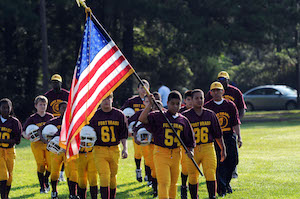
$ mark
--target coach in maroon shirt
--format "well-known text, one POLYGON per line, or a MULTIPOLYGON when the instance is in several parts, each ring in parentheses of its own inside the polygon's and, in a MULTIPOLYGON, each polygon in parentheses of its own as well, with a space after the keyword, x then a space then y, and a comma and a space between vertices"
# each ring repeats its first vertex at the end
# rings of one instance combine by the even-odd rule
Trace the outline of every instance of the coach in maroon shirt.
MULTIPOLYGON (((233 102, 236 106, 239 114, 239 118, 242 119, 244 115, 245 111, 247 108, 244 101, 242 92, 236 87, 229 84, 229 74, 225 71, 221 71, 218 75, 218 80, 223 86, 225 92, 224 93, 223 98, 224 98, 233 102)), ((205 103, 211 100, 212 99, 212 95, 210 90, 206 95, 205 98, 205 103)))
MULTIPOLYGON (((220 162, 217 169, 217 173, 218 193, 220 196, 224 196, 228 193, 232 193, 232 188, 231 190, 230 182, 232 178, 232 174, 235 168, 238 163, 238 156, 237 141, 240 148, 242 146, 242 142, 240 132, 240 121, 237 109, 233 102, 223 98, 224 90, 223 85, 219 82, 212 82, 210 89, 213 98, 203 106, 215 112, 218 118, 221 128, 223 132, 223 138, 225 143, 226 149, 227 157, 224 162, 220 162)), ((218 147, 216 147, 218 156, 220 151, 218 147)))
POLYGON ((65 90, 66 89, 61 88, 62 82, 62 77, 58 74, 54 74, 51 78, 51 82, 53 89, 52 89, 43 95, 47 97, 49 104, 48 102, 47 112, 52 113, 56 118, 56 116, 60 116, 59 108, 59 104, 64 101, 68 102, 69 91, 65 90))

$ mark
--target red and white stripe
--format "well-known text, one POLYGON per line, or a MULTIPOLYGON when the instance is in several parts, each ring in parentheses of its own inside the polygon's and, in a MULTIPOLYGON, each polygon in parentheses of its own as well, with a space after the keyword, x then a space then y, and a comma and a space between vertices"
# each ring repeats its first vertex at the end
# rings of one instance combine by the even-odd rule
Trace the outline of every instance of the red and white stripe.
POLYGON ((78 153, 80 144, 79 141, 79 133, 82 127, 88 123, 87 118, 93 116, 95 112, 95 109, 103 99, 104 95, 111 92, 115 85, 125 80, 124 76, 132 74, 133 69, 113 41, 111 41, 103 48, 102 48, 89 65, 81 74, 78 80, 76 78, 77 69, 75 68, 74 74, 69 96, 67 109, 63 119, 60 140, 61 144, 65 144, 67 149, 66 151, 67 159, 78 153))

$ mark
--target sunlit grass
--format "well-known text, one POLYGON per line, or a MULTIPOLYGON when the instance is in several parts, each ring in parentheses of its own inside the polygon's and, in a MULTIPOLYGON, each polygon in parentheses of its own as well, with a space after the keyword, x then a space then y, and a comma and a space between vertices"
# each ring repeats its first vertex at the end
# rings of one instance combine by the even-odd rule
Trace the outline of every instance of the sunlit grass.
MULTIPOLYGON (((295 198, 300 198, 300 185, 299 181, 300 177, 300 121, 291 121, 289 122, 247 123, 242 125, 242 136, 244 145, 240 150, 240 162, 238 168, 239 178, 232 180, 233 194, 225 196, 227 198, 237 199, 246 198, 275 198, 282 199, 295 198)), ((46 194, 40 194, 38 182, 36 175, 36 167, 30 147, 30 143, 22 139, 22 144, 17 147, 17 157, 14 172, 14 178, 10 198, 50 198, 50 193, 46 194)), ((145 182, 139 184, 135 178, 135 166, 133 158, 132 140, 129 141, 129 158, 125 160, 120 160, 118 176, 118 180, 117 198, 152 198, 151 193, 151 188, 147 187, 145 182)), ((68 198, 68 191, 66 182, 61 182, 58 186, 59 198, 68 198)), ((200 198, 207 198, 205 179, 201 178, 199 190, 200 198)), ((177 198, 180 198, 180 182, 179 180, 177 198)))

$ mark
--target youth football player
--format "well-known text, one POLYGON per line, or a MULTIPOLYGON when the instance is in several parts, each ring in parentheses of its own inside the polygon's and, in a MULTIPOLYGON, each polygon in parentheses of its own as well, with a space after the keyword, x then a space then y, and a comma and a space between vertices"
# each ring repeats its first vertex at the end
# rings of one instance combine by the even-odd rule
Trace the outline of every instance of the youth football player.
MULTIPOLYGON (((182 183, 181 188, 181 198, 183 199, 187 199, 187 185, 188 171, 186 162, 186 158, 182 158, 181 161, 181 179, 182 183)), ((181 113, 192 108, 192 90, 189 90, 184 93, 184 100, 185 106, 181 108, 180 107, 179 113, 181 113)), ((183 147, 182 150, 184 150, 183 147)))
POLYGON ((122 154, 122 158, 127 158, 128 154, 127 147, 128 129, 125 116, 121 110, 112 107, 113 99, 113 94, 111 93, 107 98, 102 101, 101 105, 101 109, 97 110, 95 114, 91 120, 89 125, 95 129, 97 137, 94 147, 93 153, 96 166, 98 173, 100 177, 100 192, 102 199, 114 199, 116 195, 118 166, 120 157, 120 152, 119 145, 121 141, 123 147, 122 154))
MULTIPOLYGON (((176 185, 179 175, 179 166, 181 158, 181 152, 180 143, 178 139, 174 134, 171 128, 168 124, 163 115, 159 112, 155 111, 150 113, 153 103, 151 99, 151 104, 146 107, 141 114, 138 120, 147 125, 151 127, 151 132, 154 138, 154 150, 153 154, 154 166, 156 170, 156 174, 158 183, 158 194, 159 198, 176 198, 176 191, 177 193, 176 185)), ((178 113, 181 106, 181 102, 182 98, 180 93, 177 91, 173 91, 169 94, 167 104, 169 109, 163 113, 169 120, 182 140, 189 150, 188 156, 191 158, 193 149, 195 146, 195 139, 192 128, 187 118, 178 113)))
MULTIPOLYGON (((218 118, 221 128, 223 132, 223 137, 226 149, 227 158, 222 162, 218 162, 219 164, 217 168, 217 179, 218 193, 220 196, 224 196, 228 193, 232 193, 232 189, 230 185, 230 182, 232 178, 232 174, 235 168, 238 163, 238 153, 237 144, 240 148, 242 145, 242 141, 240 133, 240 121, 237 108, 233 102, 223 98, 224 90, 223 85, 219 82, 213 82, 210 87, 210 90, 213 98, 203 106, 215 112, 218 118)), ((217 155, 221 154, 220 153, 220 148, 217 147, 217 155)), ((217 158, 220 159, 220 157, 217 158)))
POLYGON ((20 143, 21 139, 21 134, 22 128, 21 124, 18 119, 12 116, 12 103, 8 98, 4 98, 0 100, 0 115, 1 113, 0 120, 0 189, 1 199, 8 199, 9 194, 11 187, 13 172, 14 164, 16 155, 15 152, 15 145, 20 143))
MULTIPOLYGON (((137 88, 138 94, 137 96, 134 96, 128 99, 121 108, 121 110, 124 110, 126 108, 132 108, 136 112, 140 110, 145 108, 145 105, 143 104, 143 100, 146 94, 146 92, 141 83, 139 83, 137 88)), ((143 155, 143 151, 142 146, 139 145, 135 143, 134 138, 133 140, 134 150, 134 154, 136 169, 136 177, 137 181, 142 182, 142 177, 141 160, 143 155)), ((143 79, 142 81, 146 88, 149 90, 149 83, 148 81, 143 79)))
MULTIPOLYGON (((46 193, 50 191, 49 178, 51 171, 51 165, 50 152, 46 149, 47 145, 40 140, 36 142, 31 142, 31 148, 35 158, 37 165, 37 172, 38 178, 40 185, 40 193, 46 193)), ((23 137, 27 139, 29 139, 25 134, 26 129, 30 124, 34 124, 38 126, 39 127, 43 126, 46 122, 53 118, 53 114, 46 112, 48 101, 48 99, 44 96, 40 95, 35 98, 34 103, 37 112, 28 118, 23 126, 23 137)))
MULTIPOLYGON (((215 150, 214 145, 214 140, 216 141, 220 149, 221 159, 220 161, 223 162, 226 157, 226 153, 223 139, 222 132, 218 119, 216 115, 213 111, 203 108, 204 100, 204 95, 203 91, 199 89, 192 90, 192 102, 193 108, 184 112, 183 115, 188 118, 193 128, 195 135, 196 142, 197 146, 194 150, 194 158, 199 167, 202 163, 203 172, 206 179, 206 183, 209 197, 209 199, 213 199, 216 198, 216 172, 217 162, 215 150)), ((188 170, 189 182, 189 186, 190 194, 192 199, 198 199, 198 191, 199 173, 192 161, 185 156, 183 156, 187 165, 188 170)))
MULTIPOLYGON (((62 165, 65 160, 65 153, 62 153, 58 154, 50 152, 51 164, 51 185, 52 189, 51 196, 52 199, 57 199, 58 197, 57 186, 60 172, 61 168, 62 165)), ((59 109, 60 115, 59 117, 56 117, 48 121, 44 126, 40 128, 40 137, 43 142, 47 144, 48 144, 48 140, 45 140, 42 135, 42 131, 46 126, 51 124, 57 127, 58 130, 53 137, 61 135, 60 134, 61 127, 63 116, 67 106, 67 102, 66 101, 62 101, 59 105, 59 109)))
POLYGON ((79 156, 77 159, 78 181, 78 189, 79 187, 78 194, 80 199, 86 199, 87 184, 87 180, 89 182, 91 198, 93 199, 97 199, 98 192, 97 181, 97 170, 92 152, 94 147, 93 148, 92 144, 96 139, 96 134, 93 132, 85 133, 84 136, 82 130, 80 134, 81 138, 81 146, 79 152, 79 156), (82 143, 85 142, 85 144, 82 143))

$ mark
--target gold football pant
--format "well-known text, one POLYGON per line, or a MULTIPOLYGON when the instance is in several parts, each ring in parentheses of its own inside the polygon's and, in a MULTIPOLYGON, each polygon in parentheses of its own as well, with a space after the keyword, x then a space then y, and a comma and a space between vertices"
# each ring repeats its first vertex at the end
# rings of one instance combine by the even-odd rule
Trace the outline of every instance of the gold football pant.
POLYGON ((134 152, 134 158, 137 159, 141 159, 143 155, 143 146, 139 145, 135 143, 134 138, 131 140, 133 140, 134 152))
MULTIPOLYGON (((194 158, 199 167, 201 163, 202 164, 203 170, 204 175, 206 179, 206 181, 215 181, 216 179, 216 171, 217 163, 215 150, 214 145, 213 143, 208 143, 206 144, 201 144, 196 146, 194 150, 194 158)), ((189 159, 186 155, 185 159, 186 158, 188 169, 189 183, 194 185, 198 183, 199 173, 192 161, 193 160, 189 159)))
POLYGON ((35 158, 37 165, 37 171, 40 173, 44 173, 45 171, 46 170, 50 172, 51 172, 51 163, 50 152, 45 148, 48 146, 41 141, 36 141, 38 142, 31 142, 31 148, 35 158))
POLYGON ((170 149, 162 147, 155 145, 154 148, 154 156, 153 156, 156 173, 158 185, 158 195, 160 199, 172 198, 176 198, 177 189, 176 185, 179 175, 180 171, 179 164, 180 166, 181 154, 181 150, 179 147, 174 149, 170 149))
POLYGON ((51 181, 56 181, 58 180, 62 165, 65 160, 65 154, 63 153, 57 154, 50 152, 51 162, 51 181))
POLYGON ((15 149, 14 147, 12 148, 0 148, 0 181, 4 181, 7 180, 6 186, 11 186, 13 175, 13 171, 16 154, 15 153, 15 149))
POLYGON ((92 152, 88 152, 86 153, 79 153, 79 158, 77 158, 77 162, 78 178, 78 185, 81 189, 85 189, 87 186, 87 179, 89 182, 90 187, 97 186, 97 169, 94 160, 93 154, 92 152))
POLYGON ((78 180, 78 176, 77 167, 76 162, 77 164, 77 159, 71 159, 73 160, 66 161, 65 166, 65 171, 66 177, 70 180, 68 181, 76 182, 77 184, 78 180))
POLYGON ((154 144, 150 144, 148 145, 143 147, 143 153, 145 161, 145 165, 149 166, 151 170, 151 176, 155 178, 156 178, 155 168, 154 165, 153 156, 154 144))
POLYGON ((94 148, 93 152, 95 164, 100 177, 100 187, 110 187, 110 189, 115 189, 117 186, 116 177, 117 179, 118 165, 120 157, 120 151, 119 146, 112 146, 108 147, 104 146, 94 146, 94 148))
POLYGON ((182 153, 181 166, 181 172, 182 174, 187 176, 188 175, 187 160, 188 159, 189 159, 187 156, 185 151, 183 147, 181 146, 182 153))

